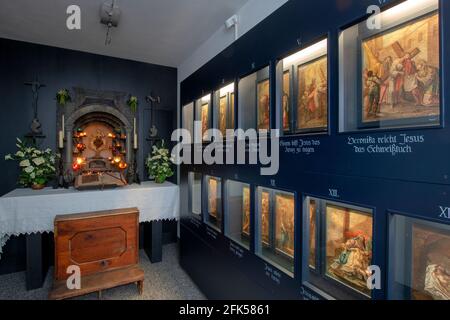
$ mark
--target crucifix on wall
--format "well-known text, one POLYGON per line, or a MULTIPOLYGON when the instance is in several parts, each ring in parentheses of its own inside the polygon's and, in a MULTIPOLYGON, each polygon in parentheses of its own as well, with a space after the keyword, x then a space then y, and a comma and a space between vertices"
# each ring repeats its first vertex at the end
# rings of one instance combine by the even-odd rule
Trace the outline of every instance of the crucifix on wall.
POLYGON ((38 104, 39 92, 40 88, 45 87, 45 85, 39 82, 36 77, 34 81, 30 82, 25 82, 24 84, 31 87, 33 95, 32 105, 33 109, 33 119, 30 126, 31 131, 30 135, 38 135, 42 134, 42 130, 40 122, 38 118, 38 104))
POLYGON ((145 97, 147 103, 151 104, 150 105, 151 119, 149 133, 149 139, 152 140, 157 140, 158 138, 158 131, 155 122, 155 104, 159 104, 161 101, 159 96, 154 96, 153 94, 149 94, 151 95, 145 97))

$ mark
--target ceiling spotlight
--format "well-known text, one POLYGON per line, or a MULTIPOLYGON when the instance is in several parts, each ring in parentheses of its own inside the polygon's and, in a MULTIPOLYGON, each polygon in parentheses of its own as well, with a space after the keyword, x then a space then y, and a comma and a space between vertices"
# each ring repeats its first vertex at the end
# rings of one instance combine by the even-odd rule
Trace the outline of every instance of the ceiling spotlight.
POLYGON ((226 20, 225 23, 226 28, 229 29, 233 27, 234 27, 235 33, 235 40, 237 40, 238 36, 238 20, 239 20, 237 15, 233 15, 233 16, 226 20))
POLYGON ((110 31, 112 27, 117 27, 119 22, 121 12, 120 11, 119 7, 116 5, 115 0, 110 1, 112 2, 107 1, 102 4, 100 10, 100 22, 105 25, 107 26, 107 32, 105 41, 105 45, 109 45, 111 42, 111 38, 110 31))

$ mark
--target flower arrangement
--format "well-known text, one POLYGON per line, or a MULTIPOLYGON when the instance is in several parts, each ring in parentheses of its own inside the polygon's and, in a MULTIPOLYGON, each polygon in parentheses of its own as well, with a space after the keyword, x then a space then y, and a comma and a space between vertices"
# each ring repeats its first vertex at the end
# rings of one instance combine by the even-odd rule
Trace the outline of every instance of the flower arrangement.
POLYGON ((55 176, 56 171, 55 166, 56 160, 59 156, 50 149, 40 150, 32 146, 28 146, 18 138, 16 145, 18 147, 18 151, 14 154, 9 154, 5 156, 5 160, 13 160, 18 161, 21 171, 19 178, 19 184, 25 187, 31 187, 34 189, 40 189, 45 187, 46 183, 55 176))
POLYGON ((56 99, 59 105, 64 106, 67 102, 71 101, 71 98, 68 90, 66 89, 61 89, 57 92, 56 97, 56 99))
POLYGON ((131 109, 133 113, 134 111, 134 114, 137 110, 138 105, 139 101, 138 103, 138 98, 135 96, 130 96, 127 102, 127 104, 131 109))
POLYGON ((156 183, 162 183, 169 177, 173 176, 174 172, 172 168, 171 158, 169 155, 169 151, 164 145, 164 141, 162 141, 160 145, 153 146, 151 155, 148 156, 146 160, 146 165, 148 170, 149 176, 154 177, 156 183))

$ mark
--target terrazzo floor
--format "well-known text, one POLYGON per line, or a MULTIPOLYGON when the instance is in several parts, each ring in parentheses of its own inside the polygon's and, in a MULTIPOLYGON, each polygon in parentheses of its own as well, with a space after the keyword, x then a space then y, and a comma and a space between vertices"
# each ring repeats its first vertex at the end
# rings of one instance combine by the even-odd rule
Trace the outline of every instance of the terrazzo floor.
MULTIPOLYGON (((142 296, 139 296, 136 285, 132 284, 102 291, 102 300, 205 300, 204 296, 185 272, 179 265, 178 244, 171 244, 163 246, 163 261, 152 265, 145 253, 141 249, 140 256, 140 265, 145 273, 144 291, 142 296)), ((53 282, 52 275, 53 269, 51 268, 47 275, 43 288, 27 291, 25 287, 25 272, 14 273, 0 276, 0 300, 43 300, 47 298, 53 282)), ((98 300, 97 294, 93 293, 75 299, 92 300, 98 300)))

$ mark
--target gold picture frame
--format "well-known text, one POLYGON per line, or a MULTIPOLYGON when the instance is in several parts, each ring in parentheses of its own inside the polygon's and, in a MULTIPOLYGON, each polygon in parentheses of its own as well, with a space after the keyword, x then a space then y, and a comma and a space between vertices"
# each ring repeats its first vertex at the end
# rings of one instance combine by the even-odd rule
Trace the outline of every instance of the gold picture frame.
POLYGON ((327 203, 325 211, 326 218, 325 229, 325 251, 326 255, 325 268, 327 276, 365 295, 370 297, 371 290, 367 286, 367 280, 369 276, 368 268, 371 264, 372 258, 373 220, 372 214, 343 206, 327 203))
POLYGON ((209 178, 208 183, 208 214, 212 217, 216 219, 218 218, 218 183, 217 179, 213 178, 209 178))
POLYGON ((250 189, 248 186, 244 186, 242 190, 242 226, 241 231, 244 236, 249 237, 250 235, 250 189))
POLYGON ((209 128, 209 103, 205 103, 201 105, 201 115, 202 133, 202 140, 206 140, 206 133, 209 128))
POLYGON ((290 70, 287 70, 283 72, 283 82, 282 88, 283 86, 282 92, 283 90, 282 99, 282 127, 284 132, 286 132, 290 131, 290 106, 291 78, 291 74, 290 70))
POLYGON ((260 195, 261 195, 260 210, 260 216, 261 220, 260 222, 261 242, 264 246, 269 247, 270 245, 270 227, 271 223, 270 200, 270 192, 266 191, 262 191, 260 195))
POLYGON ((228 99, 228 95, 224 95, 219 98, 219 102, 218 119, 218 128, 221 132, 223 136, 225 136, 227 127, 227 113, 228 99))
POLYGON ((309 205, 309 252, 308 263, 310 268, 315 269, 316 269, 316 234, 317 230, 316 219, 317 205, 315 200, 311 199, 310 198, 309 205))
POLYGON ((257 129, 260 130, 264 129, 269 131, 270 125, 270 83, 269 79, 258 82, 257 87, 257 129))
POLYGON ((412 223, 412 241, 411 252, 412 256, 411 271, 411 299, 416 300, 450 300, 450 256, 449 252, 450 244, 450 232, 441 229, 416 223, 412 223))
POLYGON ((295 237, 295 198, 293 195, 281 194, 275 194, 275 248, 276 252, 280 253, 289 258, 292 259, 294 258, 295 237))

